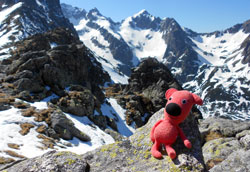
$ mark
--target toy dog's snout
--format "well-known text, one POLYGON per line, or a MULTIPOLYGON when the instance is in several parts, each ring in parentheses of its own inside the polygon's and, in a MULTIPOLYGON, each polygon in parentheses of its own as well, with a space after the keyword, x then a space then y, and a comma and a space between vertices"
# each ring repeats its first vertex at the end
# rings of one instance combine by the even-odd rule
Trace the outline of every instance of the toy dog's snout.
POLYGON ((165 108, 166 112, 170 115, 174 116, 178 116, 181 115, 181 109, 179 105, 175 103, 169 103, 165 108))

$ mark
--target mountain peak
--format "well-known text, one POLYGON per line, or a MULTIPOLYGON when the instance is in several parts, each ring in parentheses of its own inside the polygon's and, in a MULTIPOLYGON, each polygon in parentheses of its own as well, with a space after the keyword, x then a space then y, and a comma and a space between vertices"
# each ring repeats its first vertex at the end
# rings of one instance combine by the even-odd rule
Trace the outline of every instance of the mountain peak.
POLYGON ((94 8, 92 9, 88 12, 87 17, 92 20, 96 20, 101 16, 103 16, 99 11, 97 8, 94 8))
POLYGON ((133 16, 133 18, 139 17, 142 16, 153 16, 145 9, 144 9, 140 11, 133 16))
POLYGON ((102 16, 102 15, 96 7, 92 9, 89 11, 89 13, 94 14, 101 16, 102 16))

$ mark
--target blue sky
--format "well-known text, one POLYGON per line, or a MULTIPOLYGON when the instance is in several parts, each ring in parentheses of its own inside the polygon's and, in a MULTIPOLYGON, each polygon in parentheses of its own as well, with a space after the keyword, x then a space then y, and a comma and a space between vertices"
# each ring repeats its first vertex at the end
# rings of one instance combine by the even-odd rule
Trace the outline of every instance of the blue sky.
POLYGON ((104 16, 109 17, 115 22, 119 22, 124 19, 137 13, 143 9, 145 9, 151 14, 157 17, 162 17, 160 18, 169 17, 174 18, 180 25, 191 29, 197 32, 212 32, 218 30, 223 30, 232 26, 239 23, 242 23, 250 18, 250 0, 60 0, 61 3, 65 3, 82 8, 88 11, 93 8, 96 7, 104 16))

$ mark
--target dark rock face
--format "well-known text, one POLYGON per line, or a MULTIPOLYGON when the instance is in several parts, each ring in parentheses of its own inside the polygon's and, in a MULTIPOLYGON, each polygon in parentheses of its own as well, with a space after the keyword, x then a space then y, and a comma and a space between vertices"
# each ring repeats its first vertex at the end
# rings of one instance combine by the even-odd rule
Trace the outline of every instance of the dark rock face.
POLYGON ((66 18, 70 18, 73 17, 75 19, 79 20, 83 18, 87 18, 86 17, 87 12, 83 9, 77 8, 78 7, 73 7, 70 5, 69 5, 62 3, 61 5, 62 11, 64 15, 66 18))
POLYGON ((242 53, 244 57, 241 62, 244 64, 248 64, 249 67, 250 65, 250 36, 248 36, 242 44, 241 47, 243 49, 243 53, 242 53))
POLYGON ((229 171, 233 169, 236 169, 240 171, 248 171, 249 167, 245 164, 248 162, 250 155, 249 149, 250 141, 250 122, 234 121, 229 119, 217 118, 208 118, 201 121, 199 127, 202 137, 202 141, 204 144, 202 148, 203 152, 204 160, 208 169, 211 171, 229 171), (243 156, 239 156, 240 153, 243 156))
POLYGON ((70 152, 61 152, 51 151, 39 157, 26 160, 13 166, 12 167, 7 169, 8 172, 31 172, 29 171, 38 172, 46 172, 50 171, 59 172, 66 172, 70 171, 79 172, 88 172, 89 170, 89 165, 77 155, 70 152))
POLYGON ((181 89, 181 87, 177 81, 173 77, 167 67, 153 58, 148 58, 140 63, 138 67, 132 69, 132 73, 128 85, 122 85, 118 84, 114 85, 108 89, 106 95, 115 97, 120 105, 127 110, 126 115, 126 121, 130 126, 134 121, 137 127, 141 127, 146 123, 150 116, 160 109, 165 106, 166 101, 164 96, 167 89, 171 87, 178 88, 176 89, 181 89))
POLYGON ((139 129, 127 140, 121 142, 117 142, 113 144, 104 146, 93 151, 87 153, 82 156, 87 161, 90 166, 91 171, 95 172, 102 171, 145 171, 149 172, 156 171, 154 172, 163 171, 205 171, 202 158, 200 137, 197 124, 194 119, 192 115, 182 124, 182 127, 187 135, 187 136, 191 141, 194 147, 190 150, 186 149, 185 147, 180 139, 173 145, 178 151, 177 155, 178 155, 177 159, 172 161, 164 152, 164 160, 158 160, 152 157, 150 150, 152 145, 149 135, 151 128, 157 120, 163 118, 163 109, 162 109, 152 116, 146 125, 139 129))
POLYGON ((165 52, 164 57, 167 61, 166 63, 168 67, 172 71, 176 78, 180 83, 183 83, 189 81, 194 77, 193 75, 197 73, 199 67, 198 62, 199 62, 197 54, 193 49, 192 46, 192 41, 188 38, 186 33, 184 32, 180 26, 174 19, 168 18, 161 22, 161 28, 160 30, 164 33, 163 38, 168 46, 165 52), (180 70, 182 72, 177 72, 176 69, 180 70))

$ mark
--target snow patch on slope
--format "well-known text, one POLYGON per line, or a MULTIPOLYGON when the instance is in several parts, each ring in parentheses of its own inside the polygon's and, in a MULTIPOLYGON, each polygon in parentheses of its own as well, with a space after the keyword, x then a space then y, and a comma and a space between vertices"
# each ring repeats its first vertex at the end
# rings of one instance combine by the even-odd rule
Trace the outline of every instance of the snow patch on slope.
POLYGON ((154 31, 150 29, 144 29, 146 30, 139 29, 135 29, 130 26, 130 22, 132 21, 132 17, 128 17, 122 24, 119 32, 123 38, 133 50, 134 54, 137 58, 141 60, 142 58, 149 57, 154 57, 158 59, 158 61, 163 61, 163 57, 167 46, 165 42, 162 38, 162 33, 158 31, 154 31))
MULTIPOLYGON (((48 151, 53 150, 48 148, 47 150, 39 149, 43 147, 42 140, 37 137, 40 134, 35 131, 39 126, 43 125, 47 126, 46 122, 36 122, 33 117, 25 117, 21 115, 21 110, 13 107, 10 110, 0 111, 0 126, 1 130, 0 141, 0 156, 8 158, 14 158, 3 152, 7 150, 13 150, 7 145, 11 143, 20 145, 20 149, 13 151, 28 158, 32 158, 43 154, 48 151), (22 135, 18 132, 21 130, 20 123, 29 123, 34 125, 35 127, 30 129, 30 132, 26 135, 22 135)), ((76 116, 66 113, 64 113, 68 119, 70 119, 79 130, 89 135, 92 141, 88 142, 83 142, 76 138, 75 137, 71 140, 66 140, 60 139, 60 141, 56 142, 55 149, 62 151, 70 151, 78 154, 82 154, 95 149, 103 145, 113 143, 115 142, 113 138, 102 130, 86 117, 80 117, 76 116), (72 146, 64 146, 70 144, 72 146)), ((131 136, 135 130, 133 127, 127 125, 125 119, 125 110, 120 107, 117 103, 115 99, 107 99, 108 103, 104 103, 101 107, 102 114, 112 118, 116 121, 119 132, 124 136, 131 136)), ((47 103, 50 99, 55 97, 55 95, 50 96, 40 102, 30 103, 29 104, 34 107, 38 110, 46 109, 48 108, 47 103)), ((17 102, 22 100, 16 99, 17 102)))

